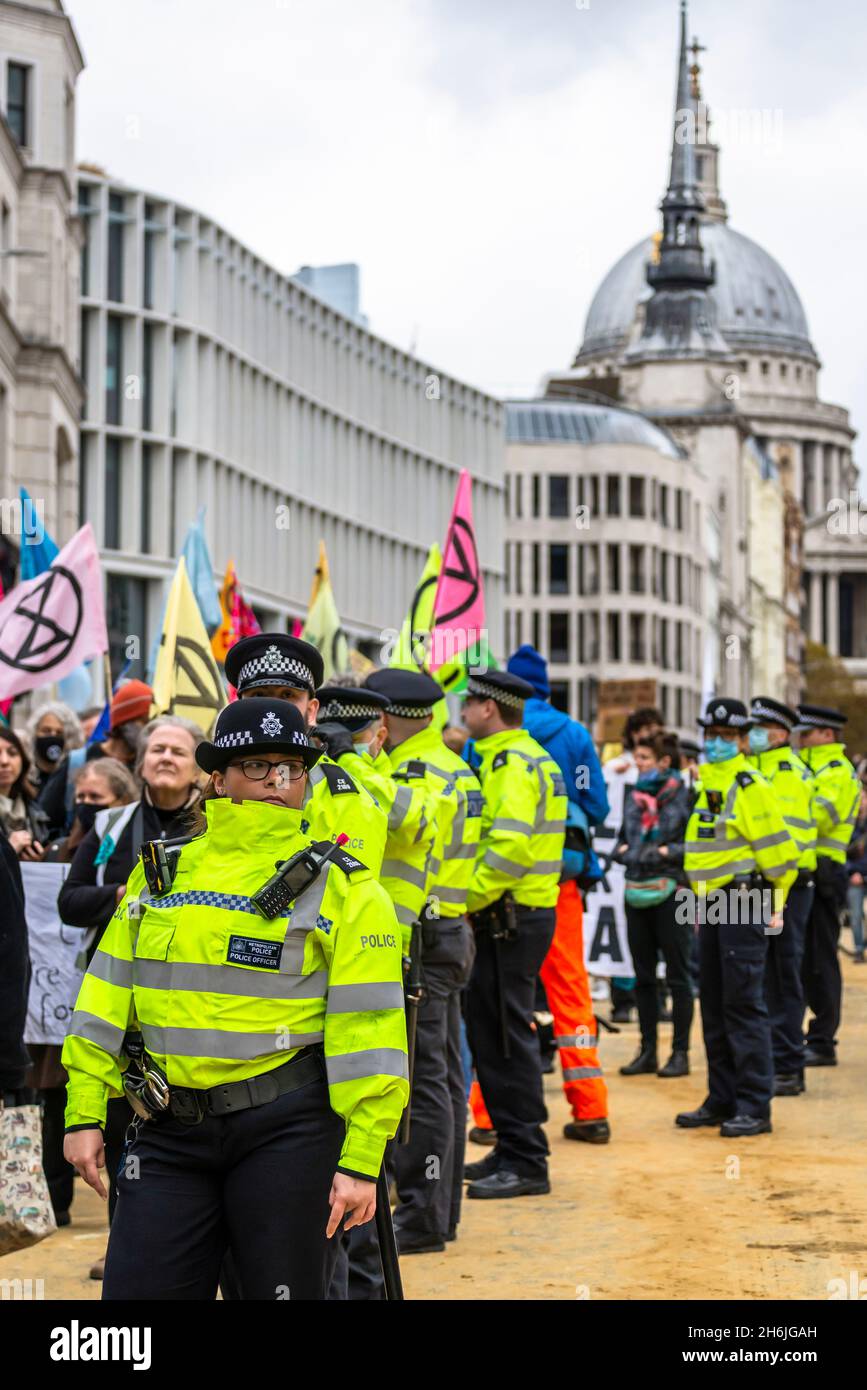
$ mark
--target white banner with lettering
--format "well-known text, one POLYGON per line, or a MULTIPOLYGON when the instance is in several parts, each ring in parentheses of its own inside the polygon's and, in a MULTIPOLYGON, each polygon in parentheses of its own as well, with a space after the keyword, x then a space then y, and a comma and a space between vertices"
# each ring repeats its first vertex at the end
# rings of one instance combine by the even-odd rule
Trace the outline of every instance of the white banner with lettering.
POLYGON ((22 862, 20 866, 25 894, 25 909, 32 972, 24 1043, 45 1044, 63 1044, 83 974, 75 963, 83 944, 85 932, 62 923, 57 910, 57 897, 70 865, 53 863, 46 864, 22 862))
POLYGON ((632 977, 634 971, 628 944, 624 899, 625 870, 620 864, 611 864, 605 869, 607 857, 616 846, 618 832, 622 823, 625 788, 635 782, 637 773, 630 755, 625 754, 606 763, 603 769, 610 808, 605 826, 598 829, 593 839, 593 848, 605 872, 603 880, 586 897, 583 929, 585 962, 588 973, 608 977, 632 977))

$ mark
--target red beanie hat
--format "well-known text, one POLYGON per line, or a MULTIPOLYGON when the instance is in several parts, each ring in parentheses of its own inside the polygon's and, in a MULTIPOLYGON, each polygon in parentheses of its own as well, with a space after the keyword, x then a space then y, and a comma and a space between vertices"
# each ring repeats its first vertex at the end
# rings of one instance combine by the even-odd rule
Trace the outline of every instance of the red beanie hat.
POLYGON ((113 730, 119 726, 133 720, 148 721, 153 699, 153 691, 148 685, 135 678, 124 683, 110 699, 110 729, 113 730))

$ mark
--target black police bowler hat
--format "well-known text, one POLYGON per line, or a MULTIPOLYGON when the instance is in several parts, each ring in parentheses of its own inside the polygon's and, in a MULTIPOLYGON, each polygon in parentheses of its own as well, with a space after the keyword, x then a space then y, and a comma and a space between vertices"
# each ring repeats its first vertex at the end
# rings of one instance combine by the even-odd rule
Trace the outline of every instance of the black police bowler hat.
POLYGON ((317 648, 310 643, 283 633, 261 633, 240 640, 227 653, 225 664, 226 679, 242 694, 263 685, 284 685, 313 694, 324 678, 324 661, 317 648))
POLYGON ((471 674, 468 678, 466 695, 482 699, 493 699, 511 707, 522 708, 526 700, 535 697, 536 693, 534 686, 527 681, 507 671, 491 670, 482 675, 471 674))
POLYGON ((750 716, 744 703, 738 700, 724 697, 716 697, 708 702, 704 715, 697 716, 697 723, 702 727, 719 726, 741 731, 749 729, 756 721, 750 716))
POLYGON ((317 723, 323 724, 332 721, 340 724, 351 732, 358 732, 377 719, 391 705, 388 697, 373 690, 349 686, 327 685, 319 688, 316 693, 319 701, 317 723))
POLYGON ((309 770, 319 759, 322 751, 310 745, 303 717, 297 707, 288 701, 268 698, 251 697, 231 702, 218 716, 213 742, 201 742, 196 753, 197 764, 208 774, 223 770, 234 759, 255 755, 263 752, 293 754, 301 758, 309 770))
POLYGON ((443 697, 443 688, 427 673, 393 669, 382 669, 370 673, 365 680, 363 689, 376 692, 387 697, 390 702, 389 713, 402 718, 425 718, 443 697))
POLYGON ((798 717, 795 711, 781 702, 768 696, 754 697, 751 702, 750 715, 756 723, 771 723, 779 725, 790 732, 794 729, 798 721, 798 717))
POLYGON ((833 730, 842 731, 848 721, 848 716, 834 708, 815 705, 798 704, 797 721, 796 727, 798 731, 804 731, 816 728, 829 728, 833 730))

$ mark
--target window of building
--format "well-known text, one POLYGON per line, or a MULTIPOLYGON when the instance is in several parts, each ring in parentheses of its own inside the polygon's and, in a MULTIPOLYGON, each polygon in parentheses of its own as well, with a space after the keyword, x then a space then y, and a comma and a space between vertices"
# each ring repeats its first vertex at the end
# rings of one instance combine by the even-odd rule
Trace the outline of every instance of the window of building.
POLYGON ((516 474, 514 479, 515 489, 515 517, 520 519, 523 515, 523 474, 516 474))
POLYGON ((143 356, 141 389, 142 399, 142 430, 151 431, 153 427, 152 418, 153 339, 154 329, 150 322, 145 322, 143 326, 143 356))
POLYGON ((680 727, 684 725, 683 696, 683 691, 681 687, 676 687, 675 692, 675 722, 676 726, 680 727))
POLYGON ((620 546, 616 544, 607 544, 607 583, 608 593, 619 594, 621 585, 620 576, 620 546))
POLYGON ((577 630, 577 658, 578 664, 583 664, 585 660, 585 616, 582 612, 578 612, 576 616, 577 630))
POLYGON ((683 671, 683 647, 682 622, 674 622, 674 629, 675 648, 674 655, 674 669, 678 671, 683 671))
POLYGON ((151 553, 151 508, 153 461, 153 452, 151 444, 143 444, 141 454, 141 491, 140 504, 141 522, 140 547, 143 554, 151 553))
POLYGON ((569 480, 567 475, 550 475, 548 479, 549 505, 549 518, 560 518, 567 517, 569 513, 568 504, 568 486, 569 480))
POLYGON ((669 498, 669 489, 667 485, 661 483, 659 494, 659 517, 661 524, 667 526, 669 523, 668 502, 669 498))
POLYGON ((788 374, 788 365, 784 362, 780 362, 780 375, 781 379, 785 379, 788 374))
POLYGON ((540 612, 537 610, 532 612, 532 644, 538 652, 541 648, 541 627, 540 612))
POLYGON ((146 309, 154 309, 154 282, 156 243, 156 231, 153 225, 155 218, 155 208, 152 202, 146 201, 144 207, 143 281, 143 304, 146 309))
POLYGON ((91 203, 91 185, 79 183, 78 190, 78 207, 82 223, 83 237, 80 253, 80 295, 85 297, 90 295, 90 274, 92 217, 90 213, 91 203))
POLYGON ((123 195, 111 193, 109 197, 108 230, 107 293, 108 300, 115 302, 123 302, 124 241, 125 221, 123 195))
POLYGON ((683 569, 683 557, 678 555, 674 559, 675 569, 675 584, 674 601, 679 605, 683 604, 684 600, 683 569))
POLYGON ((607 615, 607 661, 612 662, 619 662, 621 658, 621 632, 620 613, 610 611, 607 615))
POLYGON ((31 71, 30 67, 20 63, 10 61, 7 66, 7 85, 6 118, 13 135, 20 146, 27 147, 30 140, 30 103, 31 71))
POLYGON ((795 367, 795 377, 797 381, 801 380, 802 373, 802 369, 800 365, 795 367))
POLYGON ((594 543, 580 547, 584 554, 585 559, 584 570, 584 587, 582 592, 589 595, 598 594, 600 587, 600 546, 594 543))
POLYGON ((548 593, 553 594, 564 594, 569 592, 568 571, 568 547, 563 544, 551 544, 549 548, 549 580, 548 593))
POLYGON ((550 663, 565 664, 570 661, 569 642, 569 613, 557 612, 549 612, 548 617, 548 653, 550 663))
POLYGON ((629 618, 629 659, 633 662, 644 662, 646 658, 645 647, 645 618, 643 614, 630 613, 629 618))
POLYGON ((660 597, 662 602, 669 602, 669 557, 668 553, 660 550, 659 559, 660 597))
POLYGON ((79 493, 78 526, 83 526, 88 519, 90 450, 91 436, 81 431, 79 437, 79 493))
POLYGON ((141 656, 132 662, 126 669, 130 678, 143 678, 149 650, 146 615, 146 580, 109 573, 106 586, 106 617, 109 641, 109 658, 112 671, 116 674, 126 665, 128 637, 131 632, 139 635, 141 656))
POLYGON ((537 596, 540 592, 541 574, 541 547, 539 543, 532 543, 532 593, 537 596))
POLYGON ((629 545, 629 555, 630 593, 645 593, 646 578, 645 573, 645 546, 629 545))
POLYGON ((121 490, 121 441, 115 436, 107 435, 105 439, 104 531, 104 544, 107 549, 120 549, 121 539, 120 512, 121 490))
POLYGON ((675 529, 679 531, 683 530, 683 491, 679 488, 675 490, 675 529))
POLYGON ((587 480, 588 484, 588 504, 591 517, 599 516, 599 504, 599 477, 596 475, 590 475, 587 480))
POLYGON ((521 542, 515 542, 513 547, 514 563, 513 577, 514 593, 520 596, 523 592, 522 574, 523 562, 523 547, 521 542))
POLYGON ((770 366, 769 362, 764 361, 760 363, 760 368, 762 376, 767 377, 770 372, 770 366))
POLYGON ((585 654, 585 658, 588 663, 593 663, 599 661, 600 651, 600 620, 598 612, 593 611, 585 615, 587 628, 585 654))
POLYGON ((120 425, 121 421, 122 383, 122 349, 123 321, 118 315, 108 315, 106 324, 107 336, 106 371, 106 420, 108 424, 120 425))
POLYGON ((532 476, 532 518, 539 518, 540 514, 541 482, 540 475, 536 474, 532 476))
POLYGON ((669 664, 668 659, 668 631, 669 625, 668 620, 664 618, 660 620, 659 629, 659 665, 664 669, 668 669, 669 664))
POLYGON ((631 517, 643 517, 645 513, 645 481, 643 477, 629 476, 629 513, 631 517))
POLYGON ((512 514, 512 506, 511 502, 512 486, 513 482, 512 475, 506 474, 505 479, 504 503, 506 519, 510 519, 512 514))
POLYGON ((620 477, 615 475, 609 475, 606 480, 606 507, 608 516, 620 516, 620 477))

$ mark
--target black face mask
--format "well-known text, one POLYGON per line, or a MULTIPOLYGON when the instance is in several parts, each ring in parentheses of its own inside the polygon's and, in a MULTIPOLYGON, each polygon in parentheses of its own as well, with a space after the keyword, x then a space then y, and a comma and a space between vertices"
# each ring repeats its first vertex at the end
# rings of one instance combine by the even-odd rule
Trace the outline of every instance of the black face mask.
POLYGON ((89 831, 93 827, 97 813, 106 807, 100 804, 83 802, 74 802, 74 818, 78 820, 85 832, 89 831))
POLYGON ((64 735, 54 735, 37 736, 34 741, 35 753, 45 761, 55 764, 59 761, 63 754, 64 748, 64 735))

